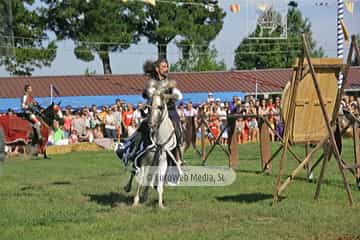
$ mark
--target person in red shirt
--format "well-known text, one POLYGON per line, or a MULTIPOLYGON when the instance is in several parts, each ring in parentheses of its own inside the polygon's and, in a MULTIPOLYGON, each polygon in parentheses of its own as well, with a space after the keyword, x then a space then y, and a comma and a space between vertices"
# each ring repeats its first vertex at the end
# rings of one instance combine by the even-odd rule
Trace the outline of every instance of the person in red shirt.
POLYGON ((210 140, 210 144, 214 144, 219 135, 220 131, 219 126, 219 122, 217 118, 213 118, 210 123, 209 126, 211 134, 211 136, 209 140, 210 140))
POLYGON ((22 109, 27 120, 31 122, 36 130, 37 138, 38 136, 38 141, 42 141, 42 137, 40 131, 41 127, 41 123, 37 116, 35 114, 36 111, 39 106, 39 104, 33 99, 32 94, 32 88, 30 84, 26 84, 24 88, 24 94, 21 100, 21 109, 22 109))
POLYGON ((125 129, 125 130, 127 134, 128 127, 131 126, 132 126, 134 119, 134 110, 132 104, 128 104, 127 106, 127 110, 125 110, 122 114, 122 123, 125 129))

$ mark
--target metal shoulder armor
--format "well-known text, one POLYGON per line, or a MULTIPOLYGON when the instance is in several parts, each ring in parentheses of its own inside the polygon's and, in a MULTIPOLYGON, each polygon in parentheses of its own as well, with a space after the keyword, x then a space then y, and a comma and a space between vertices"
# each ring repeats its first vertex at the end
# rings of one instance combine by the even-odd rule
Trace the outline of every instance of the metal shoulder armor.
POLYGON ((151 79, 149 80, 145 83, 145 87, 143 95, 144 97, 149 99, 150 98, 151 98, 157 88, 157 84, 155 80, 151 79))

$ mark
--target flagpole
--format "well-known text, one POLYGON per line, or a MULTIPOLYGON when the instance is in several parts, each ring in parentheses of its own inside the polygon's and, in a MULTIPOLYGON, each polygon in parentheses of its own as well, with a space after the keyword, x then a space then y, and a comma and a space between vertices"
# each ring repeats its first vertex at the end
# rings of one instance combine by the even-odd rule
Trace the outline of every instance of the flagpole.
POLYGON ((256 94, 255 98, 257 101, 258 97, 258 81, 256 78, 256 83, 255 90, 256 94))
MULTIPOLYGON (((258 97, 258 81, 256 77, 255 78, 255 98, 257 101, 258 97)), ((256 68, 257 67, 253 68, 254 73, 255 71, 255 77, 256 75, 256 68)))
MULTIPOLYGON (((337 0, 337 57, 341 59, 343 59, 344 55, 344 33, 341 25, 341 21, 343 21, 344 15, 344 0, 337 0)), ((343 79, 343 75, 340 71, 338 82, 338 85, 341 86, 343 79)))
POLYGON ((51 100, 50 104, 54 103, 53 102, 53 86, 54 85, 50 84, 50 100, 51 100))

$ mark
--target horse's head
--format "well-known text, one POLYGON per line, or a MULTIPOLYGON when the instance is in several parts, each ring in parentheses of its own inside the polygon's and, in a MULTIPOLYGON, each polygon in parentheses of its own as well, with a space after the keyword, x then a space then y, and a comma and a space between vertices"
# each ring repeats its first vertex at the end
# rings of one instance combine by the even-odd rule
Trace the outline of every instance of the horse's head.
POLYGON ((151 100, 151 106, 150 111, 148 125, 149 123, 149 129, 154 130, 158 128, 161 122, 163 117, 164 111, 166 111, 166 104, 160 93, 154 93, 151 100))
POLYGON ((63 123, 63 114, 61 109, 60 104, 56 104, 52 103, 52 104, 48 106, 45 110, 42 111, 42 115, 44 119, 44 120, 47 124, 52 125, 53 121, 56 120, 62 125, 63 123))

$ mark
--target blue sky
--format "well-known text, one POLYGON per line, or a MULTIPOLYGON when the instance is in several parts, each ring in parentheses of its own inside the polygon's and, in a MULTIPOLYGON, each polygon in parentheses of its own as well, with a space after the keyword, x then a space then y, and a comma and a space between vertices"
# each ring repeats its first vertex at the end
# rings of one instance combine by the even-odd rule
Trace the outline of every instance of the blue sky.
MULTIPOLYGON (((228 69, 233 68, 234 54, 235 50, 243 38, 247 36, 252 30, 248 28, 255 19, 250 17, 254 16, 255 6, 255 2, 285 2, 285 0, 264 0, 260 1, 250 0, 219 0, 219 4, 226 12, 223 29, 212 43, 219 52, 219 59, 224 59, 228 69), (240 13, 233 13, 229 10, 229 6, 234 3, 239 4, 241 8, 240 13)), ((328 7, 319 7, 314 3, 322 1, 313 0, 298 0, 299 7, 305 17, 309 18, 312 25, 313 35, 319 46, 323 47, 327 56, 332 57, 336 57, 336 0, 323 1, 321 2, 328 2, 328 7)), ((90 63, 77 60, 73 53, 73 43, 70 41, 62 41, 58 43, 58 49, 57 56, 51 67, 37 69, 32 75, 81 75, 88 69, 102 75, 102 66, 98 57, 90 63)), ((156 59, 157 53, 157 47, 147 43, 147 39, 143 39, 139 44, 133 46, 127 50, 120 53, 113 53, 110 55, 113 74, 141 73, 142 67, 142 63, 147 59, 156 59)), ((345 22, 351 35, 360 33, 360 0, 355 0, 355 6, 353 16, 345 10, 345 22)), ((168 54, 169 62, 173 63, 179 58, 179 51, 172 43, 168 48, 168 54)), ((0 76, 8 76, 9 74, 0 66, 0 76)))

